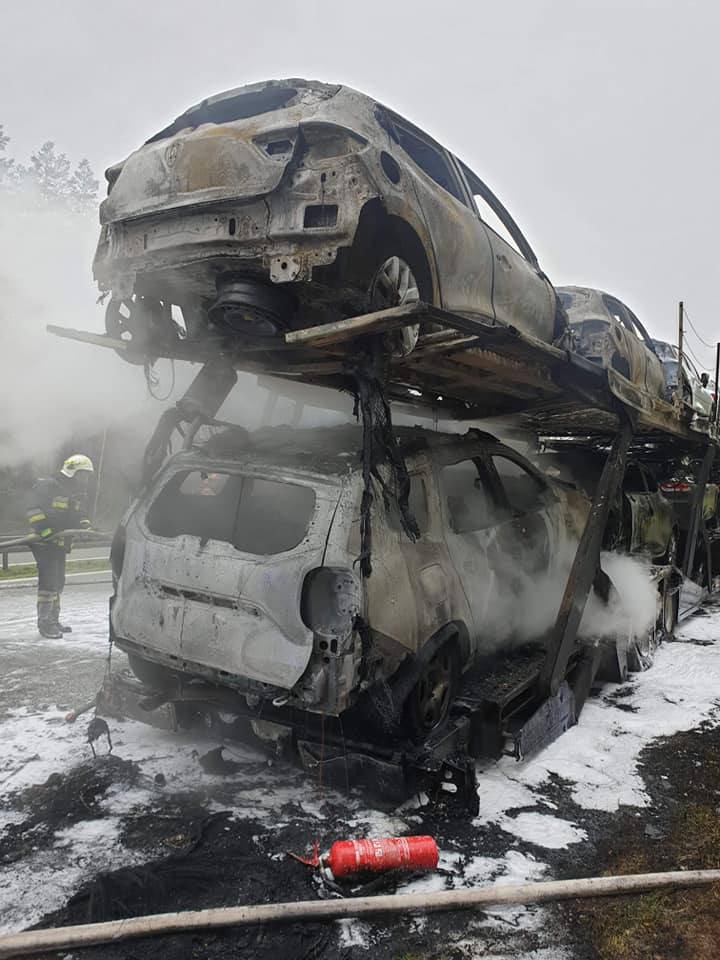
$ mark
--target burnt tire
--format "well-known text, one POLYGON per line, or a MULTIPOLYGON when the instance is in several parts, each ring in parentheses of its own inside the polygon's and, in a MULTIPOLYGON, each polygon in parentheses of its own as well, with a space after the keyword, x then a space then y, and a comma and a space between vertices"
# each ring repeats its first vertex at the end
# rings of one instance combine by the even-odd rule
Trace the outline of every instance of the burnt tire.
POLYGON ((450 642, 443 645, 424 666, 404 705, 404 714, 409 735, 417 743, 423 742, 446 723, 458 692, 460 679, 460 666, 458 652, 454 644, 450 642))
POLYGON ((159 664, 144 659, 136 654, 127 653, 130 667, 136 678, 149 687, 159 692, 169 689, 175 682, 176 674, 159 664))
POLYGON ((627 657, 628 672, 633 673, 645 671, 651 667, 661 639, 655 623, 640 636, 632 638, 628 646, 627 657))

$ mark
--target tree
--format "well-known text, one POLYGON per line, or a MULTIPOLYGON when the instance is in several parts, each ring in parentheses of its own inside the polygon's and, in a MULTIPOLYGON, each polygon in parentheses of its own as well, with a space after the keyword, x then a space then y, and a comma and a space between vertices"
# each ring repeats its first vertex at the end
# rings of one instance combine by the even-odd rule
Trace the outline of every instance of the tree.
POLYGON ((54 142, 46 141, 32 157, 28 167, 4 155, 10 139, 4 132, 4 127, 0 123, 0 188, 17 192, 24 186, 34 188, 23 192, 23 202, 65 206, 78 212, 87 213, 95 208, 99 183, 87 158, 83 158, 72 172, 71 162, 65 153, 57 153, 54 142))
POLYGON ((70 183, 71 196, 74 208, 84 212, 94 209, 97 202, 97 194, 99 187, 99 181, 95 176, 87 158, 83 158, 78 164, 72 176, 70 183))
POLYGON ((31 155, 31 164, 26 172, 35 184, 42 198, 47 201, 60 200, 69 200, 72 194, 71 165, 70 161, 64 153, 56 153, 53 141, 46 141, 36 153, 31 155))
POLYGON ((8 186, 15 182, 16 172, 15 161, 11 158, 3 156, 5 152, 10 139, 4 132, 4 126, 0 123, 0 187, 8 186))

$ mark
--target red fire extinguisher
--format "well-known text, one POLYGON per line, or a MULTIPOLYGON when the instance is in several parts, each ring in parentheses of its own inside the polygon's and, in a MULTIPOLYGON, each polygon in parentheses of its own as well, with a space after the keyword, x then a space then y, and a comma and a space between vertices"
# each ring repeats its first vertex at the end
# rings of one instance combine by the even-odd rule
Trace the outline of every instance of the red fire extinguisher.
POLYGON ((337 841, 331 846, 325 861, 336 878, 369 872, 378 873, 393 869, 434 869, 438 863, 438 850, 435 840, 429 836, 412 836, 400 838, 383 838, 337 841))
POLYGON ((429 836, 410 836, 398 838, 379 838, 337 841, 333 843, 327 855, 321 859, 318 855, 318 845, 316 841, 312 858, 307 859, 291 854, 295 859, 312 866, 327 865, 336 879, 366 873, 379 873, 394 869, 414 870, 436 868, 438 863, 438 850, 435 840, 429 836))

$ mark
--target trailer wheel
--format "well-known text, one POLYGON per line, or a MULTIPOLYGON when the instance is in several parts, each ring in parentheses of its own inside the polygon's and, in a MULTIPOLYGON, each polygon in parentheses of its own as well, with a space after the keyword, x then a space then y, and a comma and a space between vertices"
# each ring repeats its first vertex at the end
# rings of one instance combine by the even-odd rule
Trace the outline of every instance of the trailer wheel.
POLYGON ((140 681, 158 692, 166 690, 173 684, 176 675, 173 672, 159 664, 146 660, 136 654, 132 654, 128 653, 128 659, 131 670, 140 681))
POLYGON ((443 645, 427 663, 405 703, 405 713, 408 723, 411 737, 417 742, 421 742, 446 722, 458 690, 460 671, 458 652, 451 641, 443 645))

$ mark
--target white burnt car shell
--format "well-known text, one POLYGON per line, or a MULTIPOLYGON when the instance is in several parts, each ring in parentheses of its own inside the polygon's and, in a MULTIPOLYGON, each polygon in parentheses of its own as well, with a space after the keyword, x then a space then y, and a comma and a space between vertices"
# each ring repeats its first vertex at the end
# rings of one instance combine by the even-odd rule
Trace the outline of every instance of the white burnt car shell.
POLYGON ((600 290, 575 286, 558 287, 559 299, 568 316, 574 341, 574 349, 582 356, 615 372, 652 397, 665 398, 665 379, 662 363, 656 353, 654 343, 635 314, 617 298, 600 290))
MULTIPOLYGON (((141 350, 148 340, 178 337, 172 306, 181 308, 187 342, 201 347, 204 338, 282 347, 284 332, 419 299, 481 321, 509 324, 547 343, 562 337, 567 328, 553 289, 512 217, 481 179, 433 139, 394 112, 348 87, 295 79, 260 83, 221 93, 195 105, 124 160, 107 170, 108 194, 101 207, 101 233, 93 269, 101 291, 111 295, 106 320, 108 333, 141 350)), ((396 356, 410 353, 423 331, 410 327, 392 343, 396 356)))
POLYGON ((357 452, 361 439, 355 427, 305 431, 270 427, 238 440, 230 430, 202 448, 174 456, 127 515, 111 551, 116 588, 111 603, 111 632, 116 644, 127 653, 138 677, 160 688, 175 674, 201 678, 252 698, 283 703, 306 711, 339 715, 370 685, 393 680, 401 663, 414 679, 401 704, 421 736, 441 724, 454 697, 461 672, 498 645, 496 612, 502 597, 512 598, 515 580, 531 584, 538 575, 554 575, 587 514, 588 502, 569 486, 554 484, 521 456, 489 435, 471 431, 461 437, 406 427, 396 431, 411 477, 410 506, 421 532, 415 543, 402 532, 398 510, 378 496, 374 507, 371 576, 361 580, 358 570, 362 473, 357 452))
POLYGON ((706 421, 712 416, 715 387, 707 373, 698 371, 695 365, 685 352, 682 357, 682 374, 679 376, 680 362, 678 346, 659 340, 653 340, 654 347, 663 365, 667 398, 671 403, 678 399, 690 414, 706 421))

